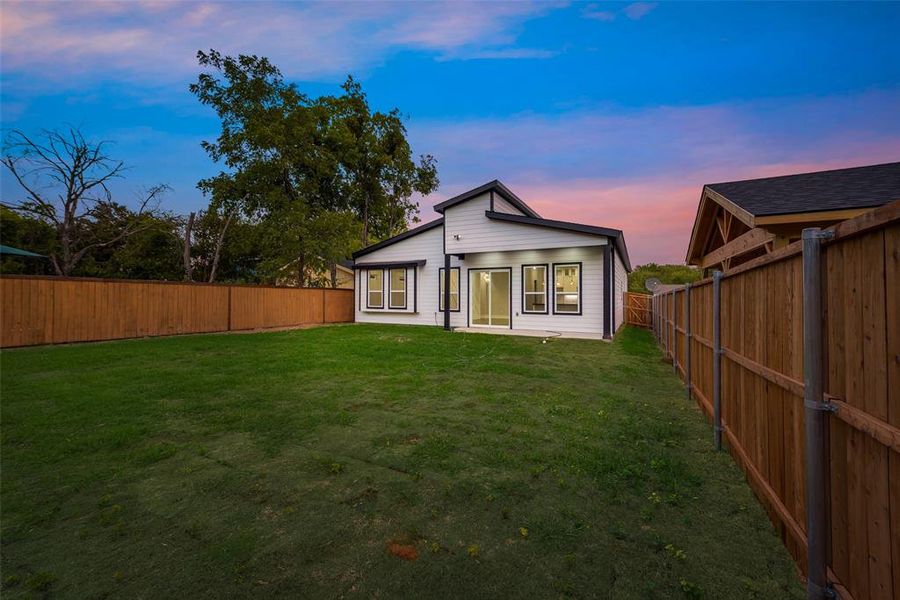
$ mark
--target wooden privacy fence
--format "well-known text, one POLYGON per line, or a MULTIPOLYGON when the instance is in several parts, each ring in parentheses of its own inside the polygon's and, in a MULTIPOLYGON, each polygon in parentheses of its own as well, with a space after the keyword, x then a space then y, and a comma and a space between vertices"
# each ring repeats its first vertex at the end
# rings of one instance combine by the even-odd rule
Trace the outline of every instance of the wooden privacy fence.
POLYGON ((814 236, 711 278, 653 297, 653 330, 674 369, 685 380, 687 395, 695 399, 714 426, 715 441, 722 435, 731 453, 745 473, 795 559, 809 576, 810 597, 822 597, 826 568, 828 584, 844 598, 900 599, 900 201, 834 227, 821 242, 814 236), (821 314, 804 324, 804 304, 821 302, 821 314), (822 418, 823 436, 805 429, 822 418), (819 294, 804 296, 804 288, 814 290, 819 279, 819 294), (817 569, 817 552, 821 552, 821 581, 817 569), (820 253, 807 246, 814 237, 820 253), (821 333, 821 344, 814 344, 817 327, 821 333), (817 398, 813 397, 820 383, 823 393, 817 398), (804 369, 804 352, 810 364, 804 369))
POLYGON ((649 328, 652 322, 651 315, 651 302, 652 296, 648 294, 628 292, 624 293, 625 319, 626 323, 632 325, 649 328))
POLYGON ((2 276, 0 280, 0 347, 8 347, 120 339, 140 337, 274 328, 323 323, 351 322, 355 319, 353 289, 299 288, 54 277, 2 276))

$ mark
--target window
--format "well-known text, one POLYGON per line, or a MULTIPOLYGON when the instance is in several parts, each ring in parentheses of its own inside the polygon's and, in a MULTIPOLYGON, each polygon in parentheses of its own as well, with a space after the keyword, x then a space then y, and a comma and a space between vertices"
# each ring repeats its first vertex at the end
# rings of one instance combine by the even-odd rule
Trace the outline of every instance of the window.
POLYGON ((406 268, 396 268, 390 270, 390 285, 389 308, 394 309, 406 309, 406 268))
POLYGON ((368 270, 367 289, 367 308, 384 308, 383 295, 383 270, 368 270))
MULTIPOLYGON (((450 274, 450 312, 459 312, 459 287, 460 267, 451 267, 450 274)), ((439 272, 439 310, 443 312, 444 308, 445 269, 440 267, 439 272)))
POLYGON ((554 264, 554 314, 568 314, 581 315, 580 297, 581 277, 581 263, 572 263, 570 264, 554 264))
POLYGON ((522 313, 532 313, 545 314, 548 312, 547 307, 547 265, 523 265, 522 270, 523 292, 522 313))

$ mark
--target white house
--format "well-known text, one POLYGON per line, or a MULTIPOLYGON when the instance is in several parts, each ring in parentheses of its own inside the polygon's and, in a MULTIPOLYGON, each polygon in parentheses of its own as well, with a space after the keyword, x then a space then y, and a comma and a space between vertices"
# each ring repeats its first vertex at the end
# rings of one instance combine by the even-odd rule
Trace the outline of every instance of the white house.
POLYGON ((496 180, 435 205, 440 218, 354 253, 356 276, 356 322, 433 325, 448 329, 457 327, 494 328, 599 334, 609 339, 624 322, 623 297, 631 268, 623 235, 621 230, 540 218, 536 212, 500 182, 496 180), (444 289, 449 289, 449 303, 444 302, 444 289))

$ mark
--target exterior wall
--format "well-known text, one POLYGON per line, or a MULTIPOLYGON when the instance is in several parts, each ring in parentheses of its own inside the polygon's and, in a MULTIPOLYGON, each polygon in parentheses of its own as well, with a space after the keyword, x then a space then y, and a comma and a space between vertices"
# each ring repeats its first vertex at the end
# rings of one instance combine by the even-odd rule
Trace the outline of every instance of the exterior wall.
MULTIPOLYGON (((488 219, 484 213, 490 209, 490 195, 486 193, 480 196, 446 209, 444 213, 445 225, 446 249, 450 254, 556 248, 576 246, 599 246, 606 243, 604 237, 538 226, 511 223, 488 219), (460 239, 454 239, 454 235, 459 235, 460 239)), ((495 194, 495 210, 497 198, 495 194)))
MULTIPOLYGON (((603 247, 607 242, 606 238, 552 230, 547 228, 502 223, 487 219, 482 212, 488 209, 483 205, 477 210, 489 228, 508 225, 515 229, 523 245, 529 242, 532 230, 544 233, 562 234, 561 247, 549 248, 530 248, 505 251, 467 252, 464 261, 453 256, 450 267, 460 267, 460 312, 451 312, 451 327, 464 327, 468 325, 469 270, 483 268, 511 268, 512 328, 603 334, 604 289, 603 274, 603 247), (581 262, 581 315, 553 315, 552 263, 581 262), (525 314, 522 310, 522 264, 548 264, 548 296, 549 314, 525 314), (577 245, 586 237, 591 245, 577 245)), ((443 313, 439 311, 439 270, 443 265, 443 228, 439 227, 393 244, 359 258, 357 264, 426 260, 425 266, 407 269, 407 309, 367 309, 367 271, 358 268, 355 294, 356 304, 355 317, 357 322, 374 323, 410 324, 443 326, 443 313), (417 278, 415 285, 417 298, 413 299, 413 271, 417 278)), ((617 295, 625 295, 624 266, 616 260, 616 270, 621 272, 622 283, 617 283, 617 295)), ((386 308, 389 301, 389 274, 386 270, 384 300, 386 308)), ((617 309, 621 314, 623 298, 619 297, 617 309)), ((478 204, 479 199, 462 204, 478 204)), ((617 316, 617 326, 625 319, 617 316)))
POLYGON ((511 267, 512 329, 563 331, 568 332, 603 333, 603 248, 596 246, 502 252, 490 252, 467 255, 462 264, 463 320, 468 319, 468 270, 480 268, 500 268, 511 267), (552 263, 582 262, 581 315, 552 315, 552 263), (551 314, 523 314, 522 309, 522 264, 548 264, 548 299, 551 314))
MULTIPOLYGON (((407 269, 407 310, 392 310, 387 308, 380 310, 366 309, 367 287, 367 272, 363 269, 357 269, 355 290, 356 304, 355 318, 357 322, 430 325, 443 325, 443 313, 439 311, 439 270, 444 264, 442 244, 443 228, 437 227, 358 258, 358 264, 403 261, 426 260, 426 264, 420 267, 407 269), (416 274, 415 285, 418 297, 413 301, 413 270, 416 274), (413 312, 414 303, 418 312, 413 312)), ((465 326, 466 314, 461 306, 460 312, 451 312, 451 327, 465 326)), ((385 306, 388 306, 387 288, 389 274, 385 271, 385 306)), ((451 268, 460 266, 460 261, 455 257, 451 259, 451 268)), ((465 271, 463 267, 460 278, 462 289, 465 271)), ((465 301, 461 295, 461 304, 465 301)))
POLYGON ((495 193, 494 200, 494 206, 493 210, 497 212, 501 212, 510 214, 521 215, 525 214, 506 200, 495 193))
POLYGON ((625 310, 624 306, 625 300, 625 292, 627 292, 628 283, 627 272, 623 261, 618 252, 615 252, 614 269, 614 274, 615 284, 614 288, 615 294, 615 330, 617 331, 621 326, 625 324, 625 310))

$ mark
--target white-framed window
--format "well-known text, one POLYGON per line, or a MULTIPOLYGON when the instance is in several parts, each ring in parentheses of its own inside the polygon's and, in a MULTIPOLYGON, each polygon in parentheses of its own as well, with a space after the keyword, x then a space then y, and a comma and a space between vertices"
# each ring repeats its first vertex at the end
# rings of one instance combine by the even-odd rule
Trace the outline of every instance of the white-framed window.
POLYGON ((541 314, 548 314, 547 297, 547 278, 548 264, 538 264, 536 265, 522 265, 522 283, 523 287, 522 308, 522 313, 541 314))
POLYGON ((581 263, 565 263, 559 264, 553 263, 554 285, 554 314, 581 315, 581 263))
POLYGON ((389 271, 390 292, 389 297, 389 308, 394 309, 406 309, 406 268, 394 268, 389 271))
POLYGON ((384 300, 383 296, 384 290, 384 273, 382 269, 368 270, 367 281, 367 308, 384 308, 384 300))
MULTIPOLYGON (((451 267, 450 272, 450 312, 460 312, 459 299, 459 289, 460 267, 451 267)), ((439 268, 439 310, 444 311, 445 268, 439 268)))

